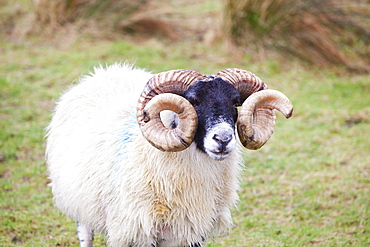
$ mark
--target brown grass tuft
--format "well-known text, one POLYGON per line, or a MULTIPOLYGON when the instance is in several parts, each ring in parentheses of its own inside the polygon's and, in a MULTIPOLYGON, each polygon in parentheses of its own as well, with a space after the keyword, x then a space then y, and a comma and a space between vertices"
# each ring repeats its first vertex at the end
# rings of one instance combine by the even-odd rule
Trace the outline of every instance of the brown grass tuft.
POLYGON ((335 65, 344 66, 351 70, 362 71, 368 71, 370 66, 370 27, 368 19, 370 15, 370 4, 364 1, 351 1, 315 0, 311 1, 295 0, 227 0, 225 8, 225 18, 226 32, 232 44, 237 47, 242 47, 246 50, 269 51, 274 50, 283 55, 291 55, 320 66, 335 65))
POLYGON ((165 15, 171 11, 170 5, 168 0, 162 1, 159 3, 153 0, 141 0, 137 1, 121 0, 72 0, 68 1, 58 0, 51 1, 47 0, 33 0, 35 12, 35 28, 31 31, 34 33, 40 33, 50 37, 55 36, 55 32, 60 32, 64 33, 68 32, 75 33, 81 30, 99 38, 107 37, 107 38, 116 36, 128 31, 131 33, 136 31, 151 34, 159 34, 167 37, 171 39, 177 39, 178 35, 175 31, 174 23, 166 20, 165 15))

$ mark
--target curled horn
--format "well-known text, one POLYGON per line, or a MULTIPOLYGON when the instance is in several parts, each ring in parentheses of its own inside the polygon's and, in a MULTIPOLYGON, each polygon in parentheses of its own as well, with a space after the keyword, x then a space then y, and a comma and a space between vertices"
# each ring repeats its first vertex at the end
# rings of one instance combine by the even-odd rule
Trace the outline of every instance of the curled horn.
POLYGON ((205 80, 209 78, 197 72, 188 70, 172 70, 154 75, 147 83, 139 99, 137 110, 137 120, 143 135, 152 145, 160 150, 174 152, 184 150, 192 143, 197 127, 197 115, 193 107, 186 99, 180 96, 194 83, 199 80, 205 80), (173 129, 167 129, 163 124, 160 118, 160 112, 164 110, 169 110, 177 113, 179 118, 177 127, 173 129))
POLYGON ((228 69, 221 71, 216 74, 216 77, 220 77, 224 80, 229 82, 234 85, 234 87, 238 90, 243 101, 249 97, 252 94, 258 91, 267 89, 267 85, 258 77, 252 73, 248 71, 240 69, 232 68, 233 69, 228 69))
POLYGON ((242 100, 245 100, 240 110, 237 123, 239 138, 244 147, 255 150, 261 148, 269 139, 274 131, 275 121, 275 115, 274 110, 278 109, 287 119, 292 115, 293 107, 289 99, 281 92, 274 90, 269 90, 264 82, 259 78, 250 72, 245 70, 235 69, 228 69, 219 72, 216 76, 220 77, 234 85, 241 95, 242 100))
POLYGON ((281 112, 286 118, 290 118, 293 110, 293 106, 289 99, 282 93, 278 91, 269 89, 254 93, 248 98, 244 102, 239 113, 238 120, 238 130, 240 141, 246 148, 254 150, 261 148, 269 139, 273 133, 275 125, 275 109, 281 112))

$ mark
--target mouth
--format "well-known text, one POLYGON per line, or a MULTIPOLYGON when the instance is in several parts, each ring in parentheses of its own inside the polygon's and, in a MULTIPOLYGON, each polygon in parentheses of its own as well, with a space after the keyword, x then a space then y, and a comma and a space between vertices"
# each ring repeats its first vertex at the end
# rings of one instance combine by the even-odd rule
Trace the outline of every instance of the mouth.
POLYGON ((231 152, 224 151, 216 152, 217 151, 212 151, 213 154, 223 156, 227 155, 231 152))
POLYGON ((222 160, 228 157, 230 153, 231 152, 222 151, 220 152, 210 151, 209 156, 214 159, 217 160, 222 160))

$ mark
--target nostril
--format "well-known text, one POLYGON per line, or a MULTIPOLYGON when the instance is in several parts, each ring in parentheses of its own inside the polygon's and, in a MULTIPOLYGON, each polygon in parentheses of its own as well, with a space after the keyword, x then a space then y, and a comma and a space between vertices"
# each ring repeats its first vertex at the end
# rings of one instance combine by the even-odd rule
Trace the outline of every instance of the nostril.
POLYGON ((232 140, 232 135, 230 134, 218 135, 220 134, 215 134, 213 137, 214 140, 221 142, 230 142, 231 138, 232 140))
POLYGON ((225 148, 227 144, 231 141, 232 137, 233 136, 229 134, 221 135, 215 134, 213 137, 213 138, 222 148, 223 149, 225 148))
POLYGON ((220 138, 218 134, 215 134, 213 137, 213 139, 217 142, 221 142, 220 138))

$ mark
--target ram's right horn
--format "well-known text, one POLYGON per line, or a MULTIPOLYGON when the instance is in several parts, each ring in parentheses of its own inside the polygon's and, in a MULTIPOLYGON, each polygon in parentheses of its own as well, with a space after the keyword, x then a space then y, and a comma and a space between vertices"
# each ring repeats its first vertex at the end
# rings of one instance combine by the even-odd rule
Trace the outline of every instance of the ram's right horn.
POLYGON ((165 72, 159 73, 153 76, 147 83, 139 99, 137 110, 137 120, 140 128, 143 135, 153 146, 162 151, 167 151, 174 152, 184 150, 192 143, 197 127, 197 115, 193 107, 182 95, 191 85, 200 80, 208 80, 208 77, 195 71, 187 70, 172 70, 165 72), (178 114, 179 119, 177 127, 173 129, 167 129, 162 122, 160 116, 160 111, 169 110, 178 114))
POLYGON ((275 123, 275 109, 279 111, 287 118, 291 117, 293 110, 293 106, 289 99, 281 92, 274 90, 267 89, 253 93, 245 100, 240 110, 237 123, 238 127, 238 132, 240 140, 245 148, 255 150, 261 148, 269 139, 274 131, 275 123))

